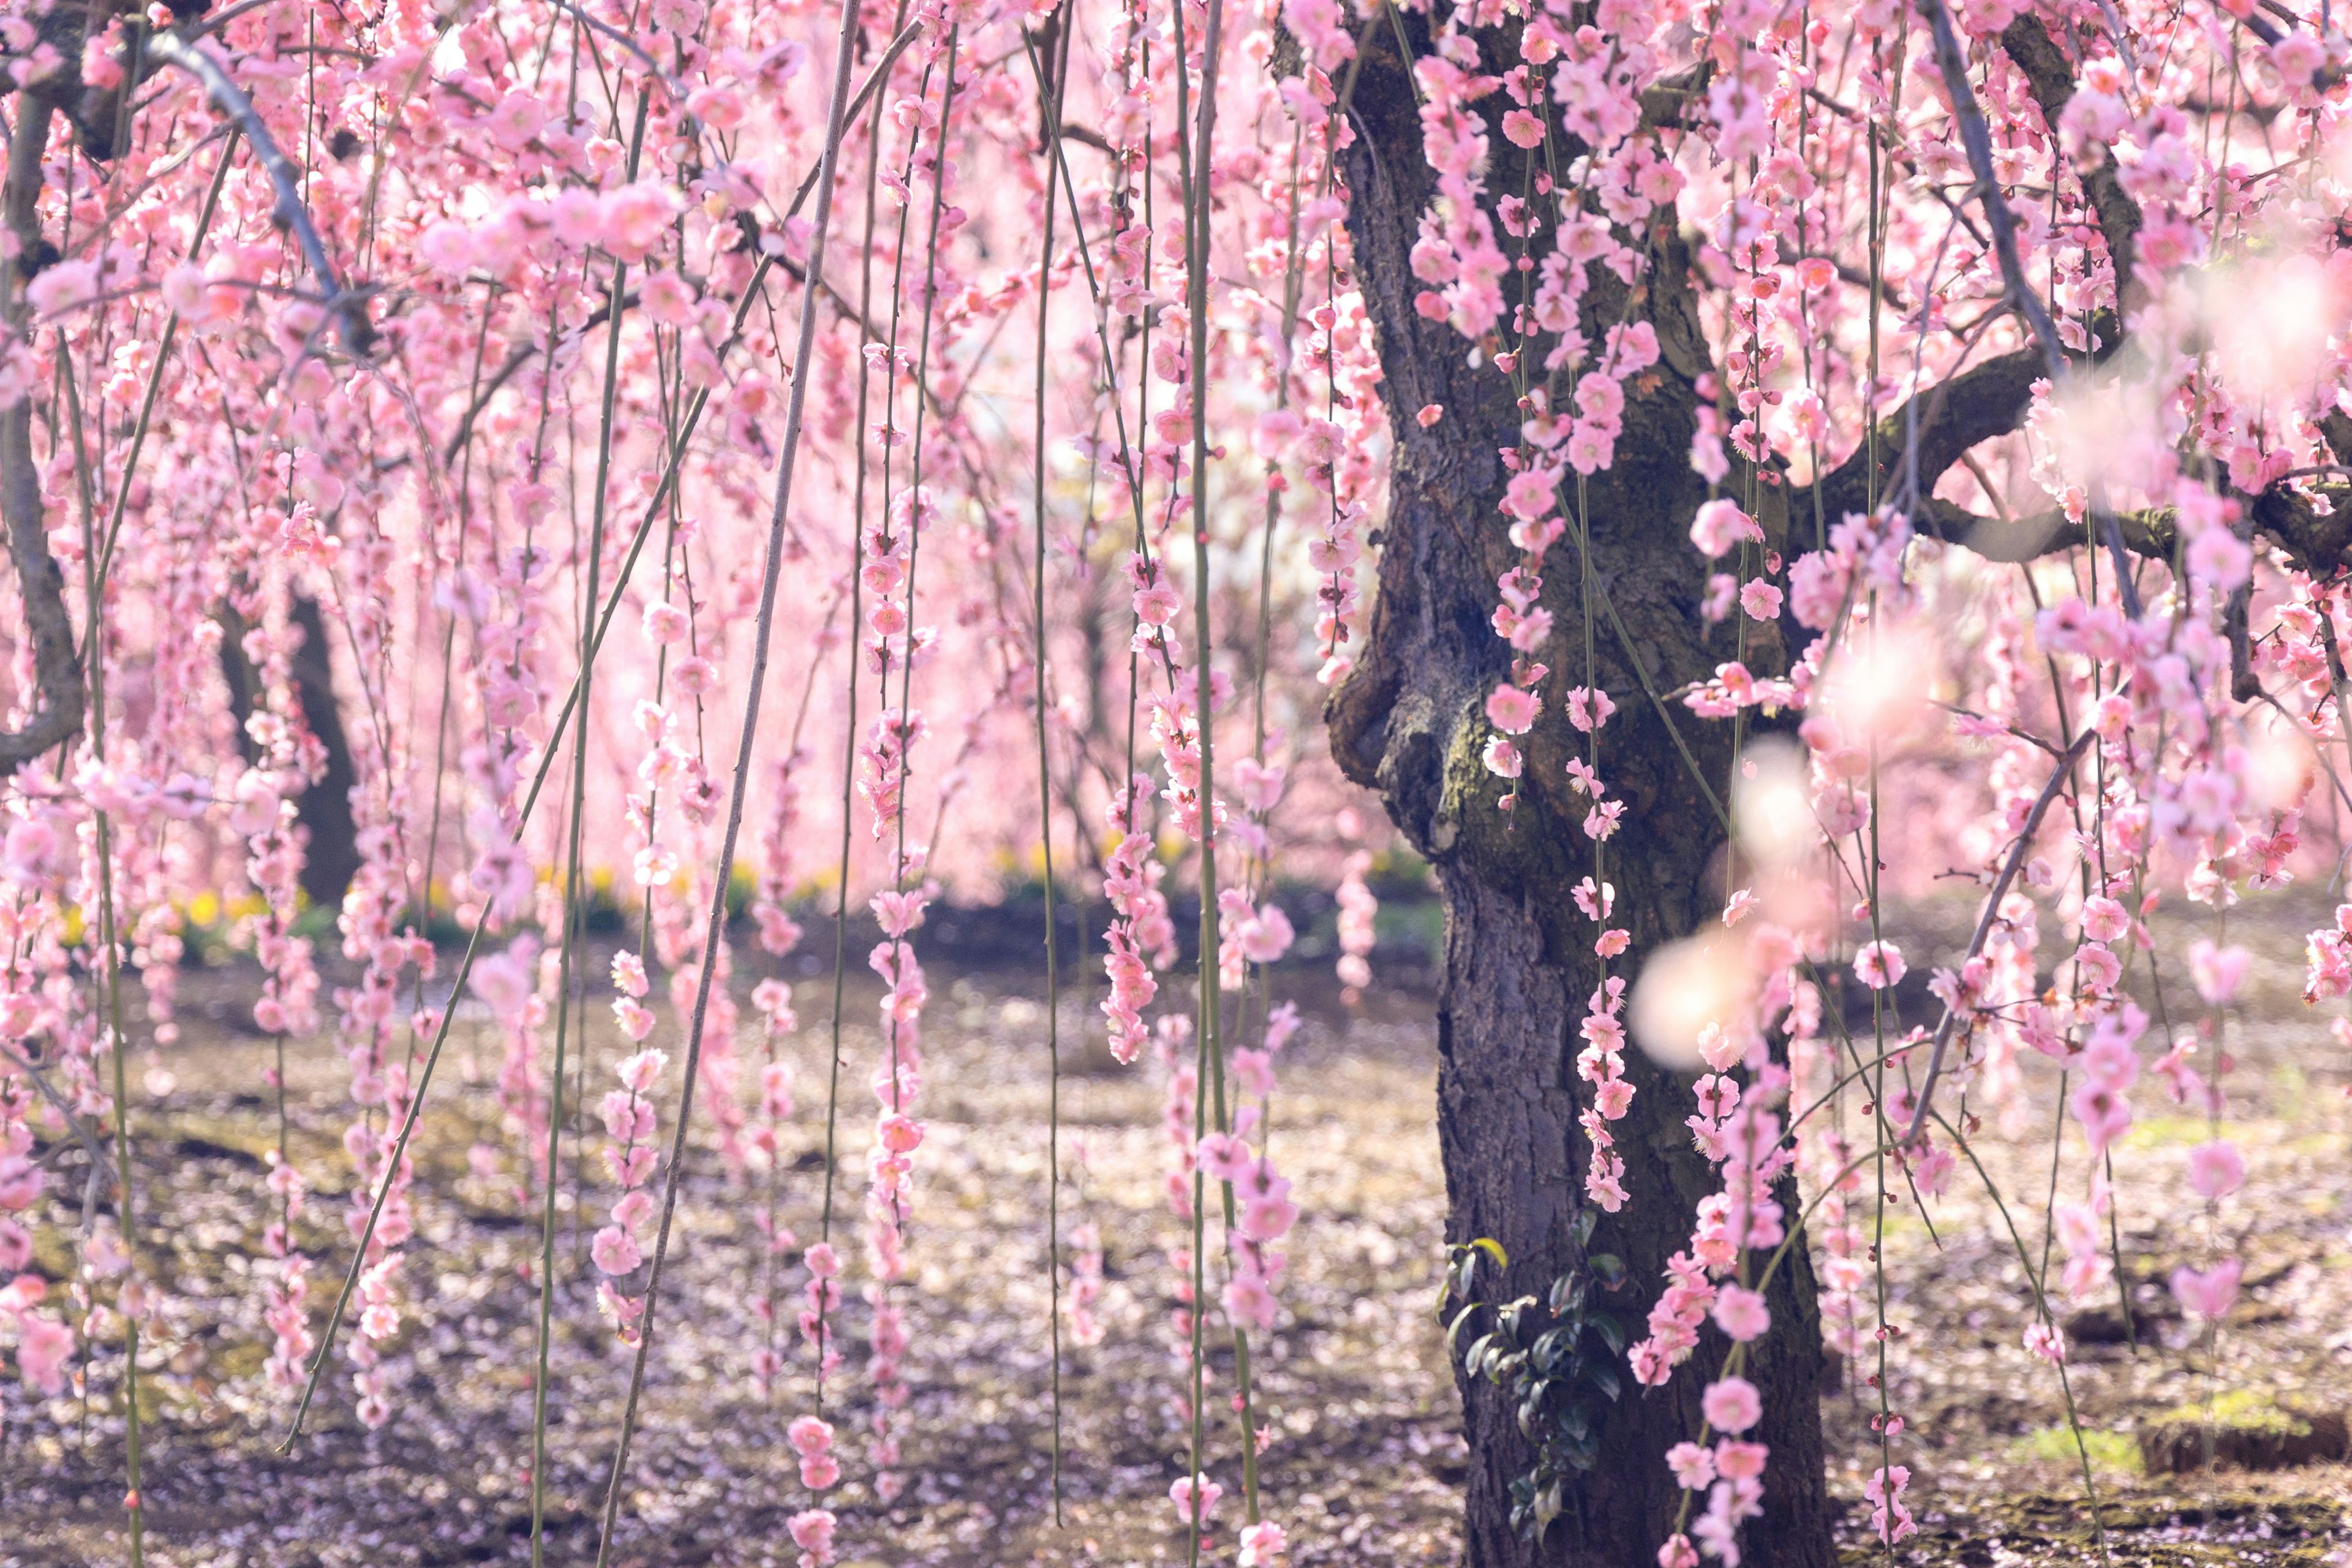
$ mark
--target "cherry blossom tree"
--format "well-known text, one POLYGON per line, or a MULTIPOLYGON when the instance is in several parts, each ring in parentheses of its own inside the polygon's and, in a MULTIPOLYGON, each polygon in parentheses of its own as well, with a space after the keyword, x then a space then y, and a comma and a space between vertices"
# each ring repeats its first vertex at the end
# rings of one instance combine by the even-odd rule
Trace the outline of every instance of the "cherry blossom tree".
MULTIPOLYGON (((2345 34, 2306 0, 1415 0, 1415 4, 730 0, 246 0, 226 5, 10 0, 0 352, 0 493, 12 566, 0 733, 0 1332, 26 1386, 55 1394, 76 1352, 121 1402, 132 1556, 142 1546, 141 1341, 164 1317, 142 1245, 137 1056, 178 1046, 173 973, 196 924, 250 953, 275 1095, 288 1048, 332 1048, 349 1067, 348 1210, 321 1256, 293 1151, 275 1150, 258 1283, 274 1342, 263 1377, 294 1445, 322 1398, 392 1419, 420 1122, 455 1029, 496 1051, 499 1135, 472 1163, 538 1225, 532 1550, 543 1544, 562 1172, 603 1215, 584 1265, 628 1390, 602 1499, 599 1563, 611 1552, 692 1166, 765 1185, 745 1385, 793 1403, 802 1562, 834 1560, 845 1468, 887 1505, 907 1485, 908 1253, 921 1245, 927 912, 1034 864, 1048 999, 1099 974, 1108 1049, 1165 1084, 1177 1521, 1190 1551, 1268 1564, 1286 1549, 1250 1369, 1282 1315, 1286 1239, 1312 1216, 1265 1137, 1288 1037, 1286 882, 1336 885, 1340 982, 1377 983, 1367 790, 1434 871, 1446 902, 1437 1119, 1454 1204, 1444 1310, 1473 1450, 1466 1535, 1474 1563, 1832 1560, 1819 1396, 1828 1352, 1875 1394, 1866 1524, 1891 1549, 1916 1528, 1889 1358, 1915 1354, 1874 1281, 1885 1213, 1986 1176, 1969 1140, 2045 1069, 2099 1173, 2042 1204, 2065 1260, 2016 1301, 2018 1339, 2073 1401, 2054 1300, 2112 1291, 2116 1142, 2150 1094, 2210 1120, 2192 1180, 2217 1211, 2245 1178, 2225 1139, 2227 1014, 2247 967, 2219 914, 2328 857, 2303 814, 2346 795, 2347 204, 2345 34), (1887 917, 1899 892, 1946 871, 1974 879, 1979 911, 1964 952, 1906 954, 1887 917), (776 1057, 809 1002, 782 977, 811 919, 835 925, 821 1096, 776 1057), (780 1225, 782 1126, 823 1115, 822 1235, 780 1225), (27 1265, 37 1226, 68 1228, 81 1270, 68 1305, 27 1265), (853 919, 883 994, 870 1030, 844 1035, 853 919), (2160 951, 2150 919, 2167 900, 2217 921, 2183 955, 2160 951), (48 1191, 60 1150, 88 1167, 81 1204, 48 1191), (739 1055, 740 995, 760 1016, 759 1071, 739 1055), (586 928, 611 911, 626 942, 592 957, 586 928), (1066 953, 1056 914, 1104 911, 1066 953)), ((1065 1343, 1098 1335, 1099 1234, 1064 1223, 1058 1121, 1046 1181, 1055 1419, 1065 1343)), ((2221 1334, 2242 1272, 2218 1250, 2172 1278, 2183 1307, 2221 1334)), ((2352 994, 2352 912, 2308 940, 2310 999, 2352 994)))

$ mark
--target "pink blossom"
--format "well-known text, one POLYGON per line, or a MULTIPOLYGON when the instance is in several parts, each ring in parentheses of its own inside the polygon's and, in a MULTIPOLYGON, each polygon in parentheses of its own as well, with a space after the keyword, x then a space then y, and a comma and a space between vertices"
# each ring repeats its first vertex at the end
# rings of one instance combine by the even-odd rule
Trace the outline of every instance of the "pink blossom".
POLYGON ((1220 1484, 1204 1477, 1184 1477, 1172 1483, 1168 1495, 1177 1510, 1179 1519, 1188 1526, 1194 1521, 1197 1492, 1197 1519, 1203 1523, 1210 1518, 1223 1490, 1220 1484))
POLYGON ((649 1092, 667 1064, 667 1054, 657 1049, 646 1049, 625 1058, 614 1068, 622 1083, 634 1093, 643 1095, 649 1092))
POLYGON ((2169 1279, 2170 1290, 2184 1308, 2211 1324, 2224 1318, 2238 1298, 2242 1269, 2242 1260, 2231 1257, 2203 1271, 2183 1267, 2175 1269, 2169 1279))
POLYGON ((787 1521, 788 1531, 795 1545, 824 1562, 831 1561, 836 1517, 829 1510, 813 1510, 793 1514, 787 1521))
POLYGON ((1557 471, 1538 468, 1524 470, 1514 476, 1507 486, 1502 510, 1512 517, 1532 521, 1548 515, 1557 505, 1559 477, 1557 471))
POLYGON ((626 1275, 638 1268, 644 1260, 644 1254, 635 1237, 618 1226, 607 1226, 597 1232, 591 1243, 591 1257, 600 1270, 608 1275, 626 1275))
POLYGON ((62 1392, 64 1365, 72 1352, 74 1337, 70 1330, 51 1319, 26 1314, 17 1320, 17 1357, 19 1371, 26 1383, 51 1397, 62 1392))
POLYGON ((2235 1145, 2226 1141, 2214 1141, 2194 1146, 2189 1155, 2189 1174, 2193 1189, 2207 1199, 2217 1199, 2236 1191, 2244 1184, 2246 1173, 2244 1163, 2235 1145))
POLYGON ((1726 1285, 1718 1293, 1712 1315, 1717 1326, 1735 1342, 1748 1342, 1760 1337, 1770 1327, 1770 1315, 1762 1294, 1736 1285, 1726 1285))
POLYGON ((89 262, 79 260, 57 261, 43 268, 25 288, 26 297, 37 311, 45 316, 54 316, 89 301, 100 290, 99 272, 89 262))
POLYGON ((1762 1409, 1760 1397, 1754 1385, 1738 1376, 1722 1378, 1707 1386, 1702 1396, 1702 1412, 1709 1426, 1718 1431, 1734 1434, 1746 1431, 1760 1418, 1762 1409))
POLYGON ((2095 1152, 2104 1152, 2132 1122, 2132 1110, 2128 1099, 2119 1090, 2092 1081, 2075 1089, 2070 1103, 2077 1121, 2082 1124, 2095 1152))
POLYGON ((615 953, 611 963, 612 980, 615 989, 631 997, 643 997, 647 990, 647 979, 643 962, 636 953, 625 949, 615 953))
POLYGON ((1908 969, 1899 947, 1890 942, 1880 940, 1864 944, 1858 952, 1853 963, 1853 972, 1864 984, 1873 989, 1885 989, 1899 984, 1908 969))
POLYGON ((470 977, 470 988, 496 1017, 505 1023, 519 1019, 530 998, 533 981, 530 966, 533 946, 525 939, 505 952, 475 962, 470 977))
POLYGON ((1769 1457, 1769 1446, 1759 1443, 1725 1439, 1717 1443, 1715 1452, 1715 1466, 1719 1476, 1734 1482, 1760 1480, 1769 1457))
POLYGON ((2189 947, 2189 961, 2192 978, 2200 997, 2211 1007, 2228 1006, 2235 998, 2249 965, 2250 954, 2241 946, 2220 947, 2209 939, 2199 939, 2189 947))
POLYGON ((2125 934, 2129 930, 2129 919, 2119 901, 2109 897, 2095 896, 2084 900, 2082 912, 2082 932, 2087 942, 2109 942, 2125 934))
POLYGON ((1239 1568, 1273 1568, 1286 1548, 1286 1535, 1281 1526, 1271 1521, 1263 1521, 1244 1528, 1239 1536, 1239 1550, 1236 1559, 1239 1568))
POLYGON ((681 205, 673 191, 654 182, 643 181, 608 192, 599 202, 598 240, 604 247, 624 260, 633 262, 644 259, 662 238, 681 205))
POLYGON ((1518 147, 1531 149, 1541 144, 1545 137, 1544 126, 1539 119, 1523 110, 1513 109, 1505 112, 1502 127, 1505 138, 1518 147))
POLYGON ((1772 622, 1779 618, 1782 602, 1782 590, 1760 579, 1750 579, 1739 591, 1739 603, 1748 618, 1760 622, 1772 622))
POLYGON ((1697 510, 1689 532, 1693 542, 1708 557, 1718 560, 1743 540, 1760 540, 1763 536, 1752 520, 1729 500, 1718 499, 1703 503, 1697 510))
POLYGON ((2288 29, 2269 48, 2270 59, 2284 83, 2292 89, 2314 87, 2315 74, 2325 67, 2326 58, 2325 47, 2317 37, 2297 29, 2288 29))
POLYGON ((1262 1331, 1270 1331, 1275 1323, 1277 1309, 1276 1298, 1262 1279, 1248 1275, 1237 1275, 1223 1288, 1223 1303, 1229 1317, 1237 1323, 1246 1324, 1262 1331))
POLYGON ((461 277, 473 267, 476 253, 472 232, 465 224, 445 219, 434 224, 425 230, 418 239, 418 253, 434 269, 450 277, 461 277))
POLYGON ((1514 735, 1524 733, 1532 726, 1540 710, 1540 698, 1535 693, 1512 685, 1503 685, 1490 693, 1486 703, 1486 712, 1489 721, 1505 733, 1514 735))
POLYGON ((1665 1457, 1668 1467, 1673 1471, 1678 1486, 1686 1490, 1704 1490, 1716 1478, 1713 1450, 1699 1444, 1685 1441, 1676 1444, 1668 1450, 1665 1457))

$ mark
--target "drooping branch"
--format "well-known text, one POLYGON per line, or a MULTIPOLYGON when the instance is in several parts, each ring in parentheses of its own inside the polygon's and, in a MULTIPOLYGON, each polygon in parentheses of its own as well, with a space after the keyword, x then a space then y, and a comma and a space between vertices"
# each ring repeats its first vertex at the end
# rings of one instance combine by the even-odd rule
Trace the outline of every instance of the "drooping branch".
MULTIPOLYGON (((0 735, 0 779, 67 742, 79 731, 85 714, 85 695, 62 572, 48 548, 40 475, 32 443, 32 405, 28 397, 0 412, 0 501, 35 662, 37 705, 21 728, 0 735)), ((24 92, 7 158, 5 191, 0 199, 18 258, 5 281, 5 303, 0 310, 11 335, 22 339, 29 318, 24 286, 26 269, 41 253, 42 238, 37 206, 49 129, 56 105, 44 92, 24 92)))
POLYGON ((201 83, 213 108, 236 124, 271 183, 276 196, 271 214, 273 223, 292 234, 324 298, 322 303, 341 327, 345 345, 353 354, 366 354, 375 336, 366 313, 364 295, 343 285, 302 196, 302 174, 279 147, 252 101, 218 61, 173 31, 162 31, 146 39, 143 52, 149 59, 185 72, 201 83))
MULTIPOLYGON (((2004 900, 2049 809, 2074 773, 2077 761, 2097 732, 2086 727, 2063 754, 2041 794, 2032 805, 1984 905, 1961 969, 1979 956, 2004 900)), ((1901 1141, 1906 1145, 1916 1145, 1929 1111, 1952 1035, 1962 1015, 1958 1005, 1948 1005, 1936 1033, 1925 1079, 1916 1099, 1916 1107, 1901 1141)))
POLYGON ((1930 22, 1938 68, 1975 182, 1975 190, 1990 229, 1994 249, 2011 304, 2025 318, 2053 383, 2064 377, 2066 358, 2046 303, 2025 277, 2017 247, 2015 216, 2004 198, 1992 163, 1990 131, 1968 78, 1966 62, 1948 8, 1942 0, 1919 0, 1919 8, 1930 22))

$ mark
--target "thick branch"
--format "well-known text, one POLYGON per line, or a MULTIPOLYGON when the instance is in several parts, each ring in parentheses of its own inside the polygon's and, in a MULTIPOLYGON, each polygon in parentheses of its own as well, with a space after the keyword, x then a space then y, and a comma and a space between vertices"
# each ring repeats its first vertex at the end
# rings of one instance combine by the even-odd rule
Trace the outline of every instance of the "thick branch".
MULTIPOLYGON (((2063 378, 2067 366, 2064 352, 2047 305, 2024 274, 2016 242, 2015 217, 2002 194, 1991 161, 1989 129, 1967 76, 1966 62, 1946 0, 1918 0, 1931 25, 1937 61, 1975 178, 1975 189, 1988 220, 2009 300, 2027 319, 2053 384, 2063 378)), ((2108 511, 2095 482, 2093 489, 2094 515, 2102 539, 2113 556, 2118 589, 2127 614, 2137 621, 2141 611, 2118 524, 2108 511)))
MULTIPOLYGON (((61 570, 48 550, 40 475, 33 449, 31 401, 26 397, 0 413, 0 514, 4 517, 35 661, 38 704, 22 729, 0 735, 0 779, 70 739, 80 728, 85 710, 85 694, 61 570)), ((43 181, 43 163, 55 104, 45 93, 24 93, 8 154, 5 189, 0 200, 22 267, 39 255, 42 239, 37 206, 43 181)), ((25 332, 27 314, 21 271, 10 268, 1 310, 13 335, 25 332)))
MULTIPOLYGON (((2031 403, 2032 384, 2046 374, 2040 353, 2028 348, 1982 363, 1919 395, 1880 422, 1876 443, 1865 442, 1821 481, 1822 510, 1832 520, 1868 510, 1871 495, 1886 496, 1905 469, 1906 448, 1913 441, 1916 415, 1916 463, 1921 497, 1930 495, 1937 479, 1975 445, 2017 430, 2031 403), (1871 483, 1874 446, 1875 484, 1871 483)), ((1801 500, 1791 499, 1791 515, 1803 508, 1801 500)))
MULTIPOLYGON (((2015 562, 2091 542, 2081 528, 2054 514, 2007 522, 1980 519, 1931 497, 1936 481, 1974 445, 2017 430, 2031 405, 2032 384, 2060 366, 2075 372, 2113 353, 2121 334, 2120 321, 2102 315, 2090 324, 2102 345, 2089 355, 2068 354, 2058 342, 2045 306, 2022 276, 2007 211, 1992 181, 1989 140, 1944 0, 1919 0, 1937 38, 1938 63, 1988 217, 2010 295, 2032 328, 2037 345, 1983 363, 1923 393, 1880 422, 1875 442, 1866 442, 1820 482, 1822 510, 1832 518, 1865 510, 1872 495, 1885 496, 1912 464, 1918 479, 1914 521, 1993 559, 2015 562)), ((2021 71, 2053 137, 2075 87, 2073 66, 2038 20, 2020 17, 2002 35, 2002 46, 2021 71)), ((2134 241, 2142 219, 2110 159, 2081 177, 2108 247, 2125 299, 2133 294, 2134 241)), ((2336 560, 2343 545, 2321 539, 2307 509, 2289 504, 2268 531, 2299 558, 2336 560)), ((2116 552, 2170 555, 2168 521, 2160 549, 2141 515, 2118 519, 2114 531, 2101 526, 2099 542, 2116 552)))
MULTIPOLYGON (((1982 559, 2001 563, 2021 563, 2077 549, 2092 542, 2086 526, 2054 510, 2012 518, 1987 518, 1944 499, 1929 497, 1912 513, 1915 526, 1921 532, 1965 549, 1982 559)), ((2171 561, 2177 542, 2176 515, 2169 507, 2117 514, 2116 521, 2122 540, 2130 552, 2150 559, 2171 561)))
MULTIPOLYGON (((2029 91, 2040 109, 2054 149, 2058 143, 2060 119, 2075 89, 2074 67, 2037 18, 2028 15, 2015 19, 2001 35, 2002 47, 2025 79, 2029 91)), ((2136 237, 2143 221, 2138 206, 2122 186, 2115 159, 2104 156, 2095 169, 2078 174, 2112 258, 2120 300, 2126 305, 2136 297, 2136 237)))
MULTIPOLYGON (((2094 542, 2084 525, 2054 510, 2011 519, 1985 518, 1942 498, 1928 497, 1912 513, 1919 531, 1992 562, 2019 564, 2085 546, 2094 542)), ((2333 493, 2333 510, 2322 511, 2300 490, 2283 483, 2254 497, 2237 497, 2249 511, 2254 531, 2284 550, 2295 568, 2319 580, 2332 577, 2342 568, 2352 547, 2352 492, 2339 489, 2333 493)), ((2113 514, 2118 538, 2130 554, 2168 563, 2175 561, 2179 542, 2177 513, 2167 506, 2113 514)))

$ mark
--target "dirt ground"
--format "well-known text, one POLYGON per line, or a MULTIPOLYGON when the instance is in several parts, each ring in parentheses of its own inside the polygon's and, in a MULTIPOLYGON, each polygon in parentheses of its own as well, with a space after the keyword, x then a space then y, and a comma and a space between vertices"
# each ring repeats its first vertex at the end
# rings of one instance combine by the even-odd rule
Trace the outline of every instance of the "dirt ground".
MULTIPOLYGON (((2248 1152, 2252 1180, 2210 1226, 2184 1173, 2203 1121, 2144 1115, 2128 1138, 2119 1237, 2137 1300, 2134 1349, 2112 1304, 2074 1319, 2074 1391, 2095 1458, 2096 1526, 2053 1377, 2019 1344, 2029 1292, 1995 1208, 1973 1185, 1889 1220, 1894 1389, 1923 1533, 1895 1555, 1911 1563, 2352 1564, 2352 1467, 2143 1476, 2132 1437, 2143 1423, 2223 1390, 2242 1403, 2273 1392, 2343 1412, 2352 1399, 2352 1063, 2298 1000, 2301 931, 2327 907, 2307 899, 2235 923, 2258 960, 2231 1043, 2230 1131, 2248 1152), (2211 1367, 2157 1281, 2218 1242, 2245 1253, 2249 1282, 2211 1367)), ((251 977, 234 964, 185 976, 188 1034, 137 1110, 146 1264, 170 1287, 161 1338, 146 1344, 148 1561, 189 1568, 527 1562, 536 1214, 517 1203, 511 1174, 480 1180, 467 1152, 497 1128, 496 1061, 451 1054, 419 1135, 418 1232, 404 1272, 406 1320, 392 1347, 393 1420, 364 1431, 339 1360, 299 1447, 278 1458, 289 1401, 264 1386, 258 1234, 276 1210, 262 1184, 278 1111, 260 1078, 274 1047, 236 1026, 251 977)), ((1064 1231, 1091 1221, 1105 1238, 1104 1341, 1065 1363, 1063 1526, 1053 1523, 1045 1192, 1047 1089, 1040 1005, 996 974, 933 969, 921 1172, 909 1252, 906 1494, 879 1505, 862 1456, 864 1306, 849 1306, 840 1557, 850 1564, 1153 1563, 1183 1560, 1167 1486, 1183 1470, 1169 1246, 1158 1069, 1076 1061, 1063 1077, 1064 1231)), ((1284 1056, 1273 1139, 1301 1204, 1278 1328, 1255 1357, 1270 1441, 1261 1481, 1299 1565, 1453 1563, 1465 1456, 1433 1302, 1445 1208, 1433 1119, 1434 1031, 1425 986, 1378 991, 1351 1013, 1316 975, 1284 979, 1310 1018, 1284 1056)), ((707 1145, 695 1163, 613 1562, 635 1565, 790 1563, 784 1519, 805 1504, 782 1433, 809 1403, 804 1377, 763 1403, 749 1373, 760 1339, 759 1183, 730 1179, 707 1145)), ((124 1562, 120 1356, 92 1365, 89 1394, 36 1404, 14 1376, 0 1381, 0 1568, 124 1562)), ((566 1173, 554 1364, 550 1563, 589 1563, 629 1365, 596 1309, 566 1173)), ((346 1264, 343 1067, 322 1047, 296 1053, 289 1075, 294 1153, 319 1191, 296 1236, 313 1258, 315 1326, 346 1264)), ((828 964, 796 975, 798 1111, 785 1137, 782 1216, 804 1241, 819 1231, 828 964)), ((2016 1107, 1985 1107, 1984 1157, 2038 1247, 2055 1076, 2032 1070, 2016 1107)), ((870 975, 847 1011, 839 1226, 854 1231, 875 1043, 870 975)), ((1860 1534, 1860 1480, 1877 1453, 1853 1380, 1824 1402, 1851 1563, 1883 1559, 1860 1534)), ((1969 909, 1955 902, 1909 911, 1903 936, 1915 953, 1963 942, 1969 909)), ((2060 1189, 2080 1194, 2083 1156, 2070 1146, 2060 1189)), ((592 1168, 590 1227, 614 1194, 592 1168)), ((595 1059, 607 1069, 618 1050, 600 1026, 595 1059)))

